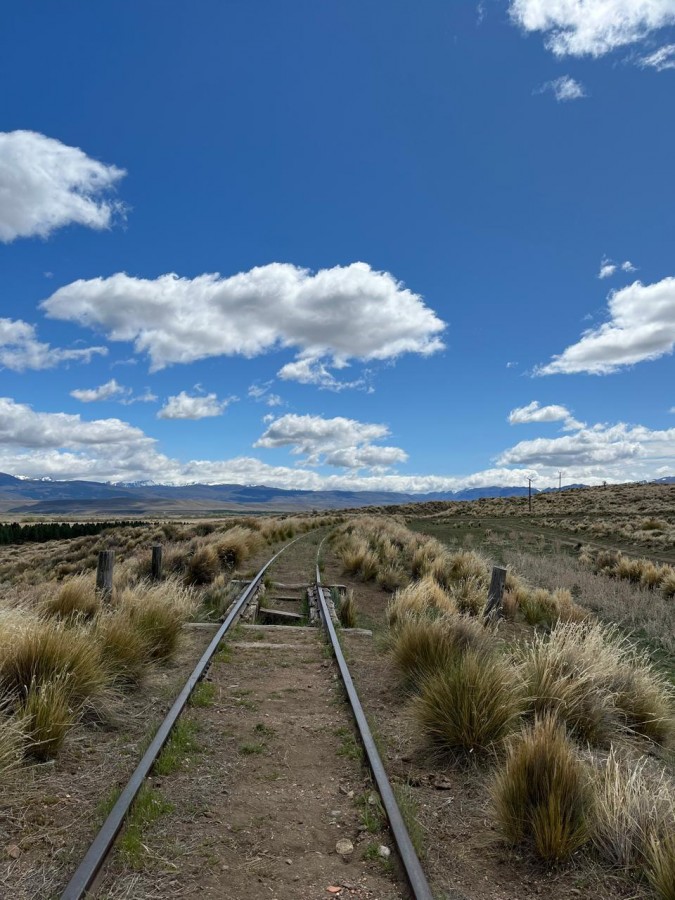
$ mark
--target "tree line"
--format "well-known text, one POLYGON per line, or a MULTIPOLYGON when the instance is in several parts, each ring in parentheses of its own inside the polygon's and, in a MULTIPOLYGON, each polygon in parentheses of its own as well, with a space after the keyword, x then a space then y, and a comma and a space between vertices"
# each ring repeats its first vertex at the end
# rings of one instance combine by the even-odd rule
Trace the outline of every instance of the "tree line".
POLYGON ((134 520, 114 521, 79 523, 40 523, 30 524, 8 523, 0 523, 0 546, 12 544, 35 543, 96 535, 107 529, 125 527, 136 527, 145 526, 150 523, 134 520))

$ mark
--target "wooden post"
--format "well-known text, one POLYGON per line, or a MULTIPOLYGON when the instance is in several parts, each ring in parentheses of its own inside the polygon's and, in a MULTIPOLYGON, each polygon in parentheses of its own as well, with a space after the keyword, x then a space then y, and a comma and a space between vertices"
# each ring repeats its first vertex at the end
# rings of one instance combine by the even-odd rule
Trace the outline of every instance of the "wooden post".
POLYGON ((490 618, 494 615, 499 616, 501 612, 502 601, 504 592, 507 572, 505 568, 494 566, 492 572, 491 581, 488 594, 488 598, 484 613, 485 619, 490 618))
POLYGON ((100 592, 104 602, 111 599, 113 588, 113 571, 115 555, 114 550, 104 550, 99 552, 96 579, 96 590, 100 592))
POLYGON ((159 581, 162 576, 162 545, 152 545, 152 552, 151 575, 152 580, 159 581))

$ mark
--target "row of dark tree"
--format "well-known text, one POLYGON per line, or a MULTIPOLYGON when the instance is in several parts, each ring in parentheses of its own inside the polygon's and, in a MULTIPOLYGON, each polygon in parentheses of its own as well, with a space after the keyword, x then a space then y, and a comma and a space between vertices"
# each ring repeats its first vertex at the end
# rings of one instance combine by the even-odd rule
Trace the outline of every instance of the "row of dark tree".
POLYGON ((96 535, 107 529, 134 526, 147 526, 149 522, 135 521, 114 521, 79 523, 45 523, 26 524, 12 523, 0 523, 0 545, 19 544, 32 542, 36 543, 54 540, 59 540, 96 535))

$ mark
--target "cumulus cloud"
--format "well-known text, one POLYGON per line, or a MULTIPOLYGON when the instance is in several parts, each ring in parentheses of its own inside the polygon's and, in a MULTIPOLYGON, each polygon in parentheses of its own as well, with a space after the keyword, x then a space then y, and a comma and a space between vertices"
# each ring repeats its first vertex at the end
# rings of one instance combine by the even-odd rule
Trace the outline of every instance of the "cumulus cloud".
POLYGON ((41 236, 46 237, 56 229, 71 224, 79 224, 95 229, 108 228, 115 214, 123 210, 122 204, 109 198, 110 191, 126 173, 123 169, 101 163, 89 157, 81 150, 35 132, 27 131, 0 132, 0 242, 9 243, 19 237, 41 236))
POLYGON ((625 469, 626 464, 640 463, 642 467, 648 462, 652 470, 657 463, 668 462, 675 465, 675 429, 661 430, 652 430, 640 425, 633 426, 620 423, 613 425, 598 424, 591 427, 584 427, 572 434, 550 439, 544 438, 521 442, 500 455, 497 460, 497 464, 539 467, 586 467, 587 472, 599 475, 609 467, 610 472, 617 473, 625 469))
POLYGON ((543 423, 563 421, 565 430, 574 430, 584 426, 574 418, 566 407, 559 405, 550 405, 542 407, 538 401, 533 401, 526 406, 514 409, 510 412, 508 420, 511 425, 518 424, 543 423))
POLYGON ((196 420, 208 417, 220 416, 235 398, 218 399, 216 393, 189 395, 186 391, 182 391, 177 395, 169 397, 165 404, 157 413, 157 418, 170 419, 183 419, 196 420))
POLYGON ((51 347, 48 343, 41 342, 37 339, 35 327, 25 321, 0 318, 0 366, 19 372, 30 369, 37 370, 52 368, 62 363, 72 361, 89 363, 93 355, 106 355, 108 351, 106 347, 96 347, 68 349, 51 347))
POLYGON ((670 69, 675 69, 675 44, 671 43, 663 46, 652 52, 640 58, 640 65, 644 68, 654 68, 658 71, 664 71, 670 69))
POLYGON ((599 57, 619 48, 642 41, 654 32, 675 22, 675 0, 562 0, 511 0, 510 13, 514 22, 527 32, 538 32, 544 34, 546 46, 558 57, 587 55, 599 57))
POLYGON ((584 98, 588 95, 583 85, 570 76, 566 75, 545 83, 534 93, 540 93, 552 92, 557 102, 564 102, 584 98))
POLYGON ((131 390, 120 385, 115 379, 112 379, 104 384, 92 389, 75 389, 70 392, 71 396, 80 401, 86 403, 104 400, 116 399, 122 397, 131 393, 131 390))
POLYGON ((536 375, 582 373, 606 374, 644 360, 652 360, 671 352, 675 343, 675 278, 668 277, 652 285, 644 285, 638 281, 609 295, 608 309, 610 320, 597 328, 584 332, 580 340, 572 345, 546 365, 535 370, 536 375))
POLYGON ((294 348, 298 353, 297 363, 282 368, 280 377, 319 384, 326 367, 343 368, 349 360, 391 360, 406 352, 426 356, 443 348, 440 336, 446 326, 424 302, 387 272, 376 272, 363 262, 312 272, 290 264, 274 263, 229 277, 209 273, 190 280, 169 274, 150 281, 119 273, 108 278, 76 281, 58 290, 42 304, 45 312, 53 318, 77 322, 104 332, 110 340, 133 342, 137 353, 149 353, 152 370, 220 355, 241 355, 250 358, 279 348, 294 348))
POLYGON ((293 454, 306 456, 306 464, 313 465, 323 464, 357 469, 363 467, 376 468, 387 467, 407 460, 407 454, 399 448, 375 445, 371 442, 388 437, 390 432, 387 426, 381 424, 365 423, 352 419, 341 417, 327 419, 320 416, 288 414, 271 422, 265 432, 254 446, 264 448, 290 447, 293 454))

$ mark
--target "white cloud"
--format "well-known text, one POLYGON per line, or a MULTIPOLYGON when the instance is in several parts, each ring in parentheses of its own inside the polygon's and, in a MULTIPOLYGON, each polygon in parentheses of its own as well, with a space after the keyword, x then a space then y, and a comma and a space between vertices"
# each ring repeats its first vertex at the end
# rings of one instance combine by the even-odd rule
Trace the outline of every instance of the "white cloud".
POLYGON ((363 437, 359 457, 349 458, 345 448, 331 447, 327 439, 325 453, 334 453, 343 472, 326 475, 312 468, 269 465, 256 458, 174 460, 158 451, 155 440, 129 424, 116 419, 84 421, 77 415, 37 412, 6 397, 0 400, 0 471, 30 477, 50 476, 55 479, 88 479, 100 481, 131 481, 154 480, 169 484, 206 483, 262 484, 289 489, 398 491, 416 493, 496 486, 527 485, 527 477, 536 477, 538 487, 558 486, 558 469, 564 467, 566 480, 594 484, 609 481, 643 480, 673 473, 675 469, 675 429, 654 432, 644 426, 598 425, 555 439, 522 442, 503 453, 495 467, 463 475, 408 474, 402 475, 382 471, 383 466, 398 462, 388 453, 399 448, 373 448, 383 456, 369 456, 370 427, 380 436, 384 427, 357 422, 352 426, 343 426, 342 437, 363 437), (366 474, 357 470, 362 466, 372 470, 366 474))
POLYGON ((545 83, 534 93, 544 93, 548 91, 552 92, 555 98, 559 102, 564 102, 584 98, 588 95, 583 85, 570 76, 566 75, 545 83))
POLYGON ((663 46, 655 51, 640 58, 640 64, 643 68, 648 67, 654 68, 658 71, 663 71, 671 69, 675 69, 675 44, 671 43, 663 46))
POLYGON ((114 378, 94 389, 75 389, 70 392, 71 396, 80 401, 86 403, 104 400, 108 400, 117 399, 131 393, 131 390, 120 385, 114 378))
POLYGON ((289 264, 273 263, 227 278, 215 274, 199 276, 191 280, 168 274, 151 281, 119 273, 108 278, 76 281, 58 290, 42 304, 48 315, 101 330, 113 341, 133 341, 138 353, 148 352, 153 371, 168 366, 226 354, 253 357, 276 349, 293 347, 299 352, 296 362, 282 368, 280 377, 320 384, 327 367, 343 368, 349 360, 391 360, 404 353, 431 354, 443 348, 440 336, 446 325, 414 294, 388 273, 374 271, 364 262, 312 272, 289 264))
POLYGON ((653 476, 655 465, 669 462, 672 470, 675 466, 675 428, 662 431, 652 430, 640 425, 631 426, 623 423, 613 425, 600 424, 580 429, 576 433, 550 439, 544 438, 521 442, 500 455, 497 460, 497 464, 552 468, 584 468, 587 477, 601 477, 605 472, 616 480, 628 480, 645 476, 638 473, 649 473, 653 476))
POLYGON ((612 276, 619 270, 626 273, 632 273, 637 271, 636 267, 628 260, 618 264, 607 258, 602 258, 600 270, 598 274, 598 279, 605 279, 612 276))
POLYGON ((610 320, 597 328, 585 332, 577 343, 572 345, 546 365, 535 370, 536 375, 581 373, 606 374, 644 360, 652 360, 671 352, 675 343, 675 278, 669 277, 655 284, 645 285, 638 281, 609 295, 608 308, 610 320))
POLYGON ((288 414, 271 422, 265 432, 254 446, 264 448, 290 447, 293 454, 305 456, 308 465, 324 464, 358 469, 362 467, 377 468, 387 467, 407 460, 407 454, 399 448, 375 445, 371 442, 390 436, 386 425, 367 423, 342 417, 327 419, 320 416, 288 414))
POLYGON ((565 430, 574 430, 585 427, 574 418, 566 407, 559 405, 550 405, 542 407, 538 401, 533 401, 526 406, 514 409, 510 412, 508 420, 511 425, 517 424, 544 423, 563 421, 565 430))
POLYGON ((219 400, 214 392, 203 395, 189 395, 184 390, 177 395, 169 397, 165 404, 157 413, 157 418, 170 419, 183 419, 196 420, 208 417, 220 416, 235 398, 230 398, 219 400))
POLYGON ((276 407, 284 405, 283 399, 277 394, 269 392, 274 381, 269 381, 262 384, 253 383, 248 390, 248 396, 258 402, 263 402, 269 407, 276 407))
POLYGON ((72 361, 89 363, 93 355, 106 355, 108 351, 105 347, 94 347, 73 349, 53 348, 47 343, 38 341, 34 326, 24 321, 0 317, 0 366, 19 372, 29 369, 40 370, 54 367, 62 363, 72 361))
POLYGON ((106 195, 125 174, 124 170, 93 160, 81 150, 35 132, 27 131, 0 132, 0 242, 10 243, 18 237, 47 236, 56 229, 71 224, 79 224, 96 229, 109 228, 114 214, 122 211, 122 205, 117 201, 106 199, 106 195))
POLYGON ((545 35, 546 46, 558 57, 589 55, 599 57, 621 47, 640 42, 659 29, 675 23, 675 0, 511 0, 510 13, 513 20, 526 32, 540 32, 545 35))
POLYGON ((148 388, 147 387, 143 393, 135 396, 129 396, 121 399, 120 402, 124 405, 131 405, 137 403, 156 402, 159 397, 148 388))

